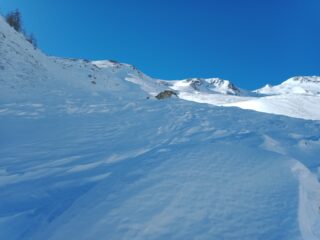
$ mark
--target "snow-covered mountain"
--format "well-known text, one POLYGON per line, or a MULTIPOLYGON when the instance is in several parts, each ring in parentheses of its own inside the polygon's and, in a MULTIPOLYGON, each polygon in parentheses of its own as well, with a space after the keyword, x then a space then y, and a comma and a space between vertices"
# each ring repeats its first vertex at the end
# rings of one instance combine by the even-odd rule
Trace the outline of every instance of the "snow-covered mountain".
POLYGON ((307 240, 320 239, 320 219, 319 210, 320 188, 319 180, 320 122, 303 119, 320 119, 318 81, 317 77, 304 77, 291 79, 278 86, 260 89, 254 92, 242 90, 226 80, 216 78, 167 81, 151 78, 131 65, 110 61, 92 61, 49 57, 29 44, 22 35, 16 32, 0 17, 0 233, 0 239, 20 240, 111 239, 283 239, 300 239, 307 240), (166 90, 174 91, 178 97, 160 101, 153 97, 166 90), (228 106, 234 106, 295 117, 294 118, 245 110, 228 106))
POLYGON ((316 96, 320 95, 320 77, 314 76, 309 76, 311 77, 305 76, 306 77, 302 76, 298 77, 295 77, 291 78, 279 85, 275 86, 267 85, 264 87, 255 91, 258 93, 269 95, 292 94, 298 94, 316 96))
POLYGON ((177 81, 173 81, 167 82, 167 84, 172 87, 171 88, 180 92, 188 92, 186 91, 192 92, 196 91, 197 92, 209 93, 224 94, 237 95, 241 94, 241 90, 239 89, 233 84, 229 81, 218 78, 203 79, 199 78, 191 78, 193 79, 189 79, 177 81))
POLYGON ((320 119, 320 110, 319 106, 320 96, 320 77, 315 76, 311 77, 306 76, 304 77, 293 77, 276 86, 267 85, 264 87, 255 91, 257 93, 263 95, 247 100, 228 104, 225 106, 236 106, 245 109, 250 109, 263 112, 283 115, 300 118, 318 120, 320 119))
POLYGON ((320 107, 318 103, 320 99, 320 77, 294 77, 277 86, 272 87, 268 85, 258 90, 251 92, 239 88, 229 81, 217 78, 204 79, 194 78, 184 80, 168 81, 154 79, 144 74, 133 66, 113 61, 92 61, 76 59, 68 59, 53 57, 48 57, 39 50, 35 49, 25 38, 6 25, 1 17, 0 22, 0 48, 1 52, 0 67, 1 71, 0 80, 2 87, 0 102, 7 99, 22 100, 42 96, 47 99, 59 97, 64 100, 67 96, 81 97, 96 96, 105 99, 112 96, 116 98, 145 98, 149 96, 154 96, 167 89, 175 90, 181 99, 202 103, 206 103, 219 106, 232 106, 264 112, 315 120, 320 119, 320 107))
POLYGON ((113 61, 99 61, 91 62, 87 60, 75 59, 68 59, 53 57, 48 57, 39 50, 36 50, 29 42, 25 41, 24 36, 16 32, 5 24, 3 19, 0 19, 0 49, 1 53, 0 66, 1 72, 0 79, 2 87, 1 96, 1 101, 12 98, 27 99, 43 96, 51 97, 82 96, 89 96, 102 94, 106 92, 117 96, 119 92, 127 92, 121 97, 135 97, 148 95, 147 91, 152 92, 152 88, 147 84, 154 85, 153 81, 131 65, 118 63, 113 61), (130 76, 134 76, 138 79, 143 79, 141 83, 141 90, 139 85, 129 83, 125 78, 130 76))

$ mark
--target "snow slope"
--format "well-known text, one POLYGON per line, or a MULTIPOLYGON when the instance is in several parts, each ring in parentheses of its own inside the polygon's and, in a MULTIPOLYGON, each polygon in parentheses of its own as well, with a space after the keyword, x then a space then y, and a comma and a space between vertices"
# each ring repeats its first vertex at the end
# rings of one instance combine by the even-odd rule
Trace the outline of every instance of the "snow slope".
POLYGON ((311 77, 294 77, 276 86, 272 86, 268 85, 255 91, 264 95, 261 97, 224 105, 227 106, 234 106, 246 109, 250 109, 263 112, 284 115, 299 118, 318 120, 320 119, 320 109, 319 105, 320 97, 320 77, 315 76, 311 77))
POLYGON ((18 99, 22 100, 41 97, 52 98, 98 96, 103 95, 104 99, 112 94, 115 98, 119 97, 119 92, 126 92, 120 96, 125 99, 144 97, 149 95, 158 93, 163 87, 141 72, 133 66, 112 61, 99 61, 91 62, 87 60, 75 59, 66 59, 54 57, 48 57, 39 50, 34 48, 30 43, 26 41, 23 35, 16 32, 6 24, 0 16, 0 50, 1 54, 0 65, 1 101, 4 102, 18 99), (129 81, 131 76, 139 80, 137 84, 131 84, 129 81))
POLYGON ((320 108, 319 106, 320 96, 292 94, 279 94, 281 95, 267 96, 256 98, 243 100, 238 102, 234 102, 229 104, 224 104, 224 106, 232 106, 239 107, 243 109, 248 109, 255 110, 261 112, 283 115, 298 118, 316 120, 320 120, 320 108))
POLYGON ((230 107, 230 106, 253 110, 261 112, 284 115, 297 118, 316 120, 320 120, 320 108, 319 104, 320 98, 320 77, 296 77, 288 80, 277 86, 271 87, 273 86, 268 85, 258 90, 251 92, 240 89, 236 87, 227 80, 215 79, 189 80, 175 81, 167 84, 179 93, 179 97, 186 100, 201 103, 205 103, 220 106, 230 107), (211 81, 217 81, 219 82, 218 86, 210 86, 211 81))
POLYGON ((295 77, 291 78, 277 86, 273 86, 267 85, 264 87, 260 89, 256 90, 256 92, 268 95, 290 94, 300 94, 311 95, 311 96, 320 94, 320 77, 314 76, 307 76, 305 77, 301 76, 299 77, 295 77))
POLYGON ((133 66, 113 61, 93 61, 74 59, 65 59, 53 57, 48 57, 38 50, 34 49, 32 45, 24 39, 23 35, 17 33, 12 29, 0 17, 0 49, 1 53, 0 66, 1 73, 0 80, 2 89, 0 101, 5 102, 9 99, 22 100, 41 96, 47 99, 58 97, 62 98, 71 97, 101 97, 105 99, 111 97, 126 99, 143 98, 156 95, 163 90, 171 89, 177 92, 179 97, 185 100, 221 106, 231 106, 263 112, 277 114, 306 119, 320 120, 320 107, 318 103, 320 99, 320 77, 298 77, 292 78, 277 86, 267 86, 254 92, 246 91, 237 87, 229 81, 218 78, 203 79, 199 78, 193 78, 184 80, 168 81, 154 79, 144 74, 133 66), (120 95, 119 92, 126 92, 120 95))
POLYGON ((67 113, 50 105, 42 105, 43 111, 36 116, 20 115, 6 115, 1 117, 0 220, 0 239, 218 239, 312 239, 303 237, 306 228, 315 239, 319 239, 318 227, 312 227, 319 222, 318 182, 311 185, 304 183, 304 178, 295 170, 297 161, 304 165, 314 182, 318 173, 320 146, 320 122, 298 120, 235 109, 201 105, 175 100, 168 101, 140 100, 127 103, 114 102, 98 107, 93 104, 84 109, 82 104, 74 104, 74 112, 67 113), (299 190, 302 184, 307 190, 299 190), (308 190, 307 197, 300 198, 308 190), (313 196, 309 201, 308 195, 313 196))
MULTIPOLYGON (((320 122, 286 117, 244 110, 237 108, 211 106, 235 102, 267 100, 284 97, 283 107, 297 97, 299 93, 292 93, 295 97, 282 93, 269 96, 244 91, 221 79, 170 81, 154 80, 132 66, 112 61, 91 61, 50 57, 35 49, 0 19, 0 186, 0 239, 20 240, 67 239, 273 239, 301 239, 305 240, 320 239, 319 225, 320 221, 319 207, 320 197, 319 186, 320 122), (180 98, 159 101, 151 97, 166 89, 172 89, 178 92, 180 98), (206 102, 212 105, 194 103, 183 99, 206 102)), ((298 112, 300 118, 306 118, 308 106, 298 112)), ((318 96, 313 91, 310 102, 318 96)), ((293 113, 294 105, 286 114, 293 113)))
MULTIPOLYGON (((217 78, 203 79, 195 78, 191 79, 170 81, 158 80, 156 82, 177 92, 179 98, 190 101, 201 103, 205 103, 218 106, 230 107, 234 107, 268 113, 288 116, 298 118, 316 120, 320 120, 320 92, 320 77, 295 77, 288 80, 277 86, 273 87, 269 85, 252 92, 241 89, 237 87, 229 81, 217 78)), ((159 91, 158 87, 152 87, 157 91, 159 91)))

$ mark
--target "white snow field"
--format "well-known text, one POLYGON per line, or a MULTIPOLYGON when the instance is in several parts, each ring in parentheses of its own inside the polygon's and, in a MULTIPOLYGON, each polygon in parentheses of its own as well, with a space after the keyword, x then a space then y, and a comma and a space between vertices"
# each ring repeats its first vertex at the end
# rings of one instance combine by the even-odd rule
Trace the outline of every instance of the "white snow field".
POLYGON ((95 239, 100 240, 181 239, 226 239, 309 240, 320 239, 320 124, 318 81, 316 77, 289 80, 289 87, 284 84, 251 92, 239 89, 229 82, 219 79, 193 79, 178 81, 165 81, 152 79, 130 65, 109 61, 91 61, 50 57, 32 47, 25 39, 6 24, 0 16, 0 240, 70 240, 95 239), (178 92, 178 97, 158 101, 154 96, 167 88, 178 92), (232 105, 276 114, 269 114, 232 107, 221 107, 232 105), (303 89, 291 91, 295 85, 303 89), (300 79, 309 83, 300 84, 300 79))

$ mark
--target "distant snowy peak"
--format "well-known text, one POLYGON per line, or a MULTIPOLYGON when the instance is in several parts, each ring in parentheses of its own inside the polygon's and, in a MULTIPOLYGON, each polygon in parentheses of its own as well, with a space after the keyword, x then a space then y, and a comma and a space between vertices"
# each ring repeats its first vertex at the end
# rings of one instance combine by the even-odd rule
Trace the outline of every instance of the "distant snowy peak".
POLYGON ((320 76, 299 76, 291 78, 284 82, 287 83, 301 83, 299 84, 308 83, 313 83, 320 84, 320 76))
POLYGON ((255 91, 256 92, 261 94, 270 95, 291 94, 295 94, 316 95, 320 95, 320 77, 318 76, 298 76, 289 79, 280 84, 275 86, 267 85, 264 87, 255 91))
POLYGON ((206 79, 200 78, 190 78, 192 79, 188 79, 177 81, 172 81, 172 85, 171 88, 178 91, 193 91, 209 93, 216 93, 230 95, 237 95, 241 94, 241 90, 234 85, 234 84, 227 80, 225 80, 218 78, 210 78, 206 79))

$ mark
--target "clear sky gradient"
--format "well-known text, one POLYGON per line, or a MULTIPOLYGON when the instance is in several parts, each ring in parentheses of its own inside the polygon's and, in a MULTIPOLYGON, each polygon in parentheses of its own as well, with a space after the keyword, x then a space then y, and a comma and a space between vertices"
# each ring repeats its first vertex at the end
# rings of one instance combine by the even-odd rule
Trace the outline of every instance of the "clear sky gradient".
POLYGON ((299 75, 320 75, 320 0, 315 0, 0 0, 0 9, 3 14, 16 8, 21 10, 26 30, 35 34, 40 48, 47 54, 59 56, 92 59, 112 59, 132 64, 152 77, 166 79, 180 79, 192 77, 219 77, 230 80, 240 87, 248 89, 255 89, 268 83, 277 84, 292 76, 299 75))

